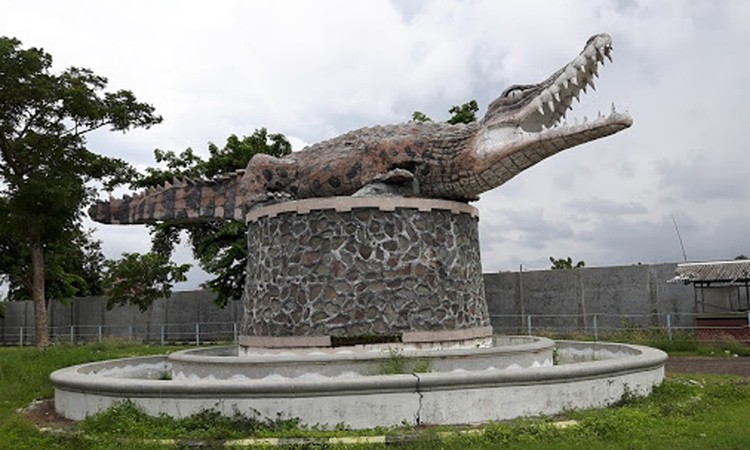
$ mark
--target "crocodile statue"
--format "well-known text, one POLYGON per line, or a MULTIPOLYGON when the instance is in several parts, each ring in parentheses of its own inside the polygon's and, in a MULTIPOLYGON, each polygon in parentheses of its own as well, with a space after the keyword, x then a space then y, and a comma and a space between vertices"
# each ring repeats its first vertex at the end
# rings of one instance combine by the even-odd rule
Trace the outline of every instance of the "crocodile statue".
POLYGON ((97 202, 88 212, 94 220, 105 223, 142 223, 162 221, 243 220, 247 212, 257 206, 276 202, 317 197, 381 195, 399 195, 465 201, 475 200, 482 193, 501 185, 525 169, 563 150, 619 132, 633 124, 630 115, 616 111, 613 104, 611 114, 569 125, 564 120, 573 103, 588 87, 595 89, 594 79, 607 57, 611 62, 612 42, 610 35, 598 34, 590 38, 579 55, 539 84, 510 86, 490 104, 483 119, 469 124, 416 122, 359 129, 313 145, 282 158, 261 154, 255 155, 245 169, 213 180, 177 180, 132 196, 97 202))

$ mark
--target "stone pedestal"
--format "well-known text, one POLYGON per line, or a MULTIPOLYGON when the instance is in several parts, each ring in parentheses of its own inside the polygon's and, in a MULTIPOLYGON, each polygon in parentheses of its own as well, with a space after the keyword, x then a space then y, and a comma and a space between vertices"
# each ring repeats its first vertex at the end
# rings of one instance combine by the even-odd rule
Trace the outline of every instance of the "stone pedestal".
POLYGON ((477 210, 467 204, 440 200, 393 197, 339 197, 294 201, 255 209, 247 216, 249 257, 244 298, 245 313, 240 344, 245 347, 322 346, 330 345, 331 341, 362 338, 362 342, 466 340, 485 337, 491 334, 482 278, 477 225, 477 210))

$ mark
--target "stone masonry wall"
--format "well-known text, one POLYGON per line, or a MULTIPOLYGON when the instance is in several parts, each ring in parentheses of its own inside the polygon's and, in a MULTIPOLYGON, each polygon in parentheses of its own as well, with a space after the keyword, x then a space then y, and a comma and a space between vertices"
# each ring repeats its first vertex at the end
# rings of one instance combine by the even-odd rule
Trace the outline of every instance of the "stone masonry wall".
POLYGON ((347 205, 347 198, 338 198, 325 209, 315 209, 314 200, 277 205, 272 214, 257 213, 248 222, 249 258, 242 335, 279 337, 302 336, 347 336, 398 335, 406 331, 439 331, 475 328, 489 326, 479 252, 476 210, 464 204, 430 200, 405 199, 407 208, 394 207, 390 198, 388 208, 381 208, 375 198, 369 208, 363 198, 355 198, 347 205), (447 209, 433 208, 429 205, 439 205, 447 209))

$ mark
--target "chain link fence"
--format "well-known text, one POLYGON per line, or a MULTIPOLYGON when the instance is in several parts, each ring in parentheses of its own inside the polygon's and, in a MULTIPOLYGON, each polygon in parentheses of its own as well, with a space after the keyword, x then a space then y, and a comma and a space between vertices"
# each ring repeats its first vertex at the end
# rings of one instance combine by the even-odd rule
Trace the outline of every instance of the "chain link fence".
MULTIPOLYGON (((658 336, 669 341, 678 337, 691 336, 702 341, 723 341, 727 339, 750 343, 750 312, 745 316, 737 315, 741 320, 728 323, 697 327, 696 320, 701 314, 682 313, 626 314, 558 314, 490 315, 495 334, 510 334, 541 335, 575 339, 608 340, 638 335, 658 336)), ((99 342, 113 339, 157 345, 178 344, 190 344, 197 345, 223 343, 237 343, 240 330, 239 322, 195 322, 134 325, 77 325, 50 327, 50 337, 53 342, 75 344, 99 342)), ((34 345, 34 327, 9 327, 4 330, 3 345, 34 345)))
MULTIPOLYGON (((138 325, 78 325, 50 327, 50 342, 61 343, 78 344, 101 342, 108 340, 117 340, 157 345, 180 345, 191 344, 198 345, 224 343, 237 343, 240 329, 240 324, 236 322, 197 322, 193 323, 174 323, 138 325)), ((2 343, 7 346, 12 345, 24 346, 34 344, 35 336, 34 327, 7 327, 5 331, 2 343)))
POLYGON ((607 340, 620 338, 657 336, 670 341, 679 338, 691 337, 703 342, 724 342, 731 340, 750 344, 750 311, 733 313, 732 320, 718 322, 700 323, 705 314, 699 313, 609 314, 605 313, 587 314, 560 314, 490 315, 495 334, 505 334, 545 335, 580 339, 607 340))

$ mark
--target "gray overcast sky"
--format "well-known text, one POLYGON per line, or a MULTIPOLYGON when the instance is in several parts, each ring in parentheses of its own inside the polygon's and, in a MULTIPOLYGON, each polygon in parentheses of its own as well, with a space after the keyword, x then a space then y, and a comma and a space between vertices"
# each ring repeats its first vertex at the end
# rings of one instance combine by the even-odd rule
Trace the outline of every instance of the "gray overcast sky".
MULTIPOLYGON (((589 35, 606 31, 614 37, 614 62, 601 71, 596 92, 589 92, 571 114, 581 117, 610 109, 612 102, 633 115, 634 127, 614 136, 581 146, 544 161, 494 191, 484 194, 476 205, 480 210, 480 233, 484 271, 548 268, 548 256, 570 256, 591 266, 682 261, 682 255, 671 216, 677 220, 689 260, 730 259, 741 253, 750 254, 750 182, 748 108, 750 104, 748 44, 750 40, 750 1, 623 0, 575 1, 211 1, 0 1, 0 34, 19 38, 25 46, 40 46, 53 55, 56 69, 81 65, 109 78, 111 89, 130 89, 165 117, 163 125, 126 134, 100 133, 88 137, 92 150, 122 158, 141 168, 153 164, 153 148, 181 150, 190 147, 205 155, 208 141, 221 145, 229 134, 248 135, 261 126, 288 136, 297 149, 355 128, 407 121, 415 109, 444 121, 449 107, 475 98, 483 108, 510 84, 539 82, 578 54, 589 35)), ((117 257, 123 251, 147 251, 150 242, 143 226, 96 226, 108 257, 117 257)), ((193 287, 204 278, 196 271, 182 288, 193 287)), ((178 253, 183 260, 190 252, 185 248, 178 253)))

